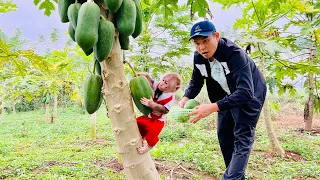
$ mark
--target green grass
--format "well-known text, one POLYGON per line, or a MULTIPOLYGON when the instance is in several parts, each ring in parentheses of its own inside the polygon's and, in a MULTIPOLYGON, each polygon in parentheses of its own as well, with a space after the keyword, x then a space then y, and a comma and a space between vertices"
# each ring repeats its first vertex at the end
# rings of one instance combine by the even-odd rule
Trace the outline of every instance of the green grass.
MULTIPOLYGON (((107 140, 103 143, 94 143, 90 138, 90 115, 82 113, 81 109, 69 108, 65 110, 59 109, 59 113, 53 124, 45 124, 44 110, 14 114, 10 114, 0 117, 0 179, 97 179, 126 180, 124 172, 114 173, 104 166, 112 159, 117 158, 116 145, 115 139, 111 130, 111 125, 104 108, 100 108, 97 115, 97 137, 107 140)), ((219 147, 215 128, 208 128, 210 123, 216 123, 211 120, 203 120, 195 125, 187 123, 180 123, 173 121, 166 125, 160 137, 161 141, 150 151, 153 159, 161 160, 163 164, 175 164, 182 161, 184 166, 191 166, 197 175, 191 179, 201 179, 201 173, 220 180, 225 168, 223 160, 219 147)), ((282 157, 265 158, 268 147, 268 140, 264 128, 260 122, 256 134, 256 141, 248 164, 247 179, 315 179, 320 177, 320 136, 311 136, 306 133, 299 133, 292 130, 282 130, 278 137, 284 149, 299 153, 302 159, 298 160, 282 157)), ((216 127, 214 124, 209 127, 216 127)), ((160 176, 165 179, 164 175, 160 176)))

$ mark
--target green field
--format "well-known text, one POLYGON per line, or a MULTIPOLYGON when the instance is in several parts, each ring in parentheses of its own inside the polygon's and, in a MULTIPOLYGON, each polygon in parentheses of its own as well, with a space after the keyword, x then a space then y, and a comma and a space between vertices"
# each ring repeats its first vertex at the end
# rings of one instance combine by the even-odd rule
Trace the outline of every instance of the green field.
MULTIPOLYGON (((90 139, 90 115, 82 113, 81 109, 73 108, 59 109, 59 113, 53 124, 46 124, 44 110, 13 114, 7 114, 1 117, 0 124, 0 179, 110 179, 114 180, 126 179, 121 167, 117 162, 118 158, 115 139, 110 127, 110 122, 105 115, 105 109, 101 107, 97 114, 97 133, 98 139, 94 141, 90 139)), ((224 163, 220 152, 216 133, 215 120, 204 120, 195 125, 171 121, 165 128, 161 135, 161 140, 150 153, 163 180, 172 175, 174 179, 219 179, 224 171, 224 163), (181 165, 174 169, 177 164, 181 165)), ((277 157, 267 152, 268 142, 262 119, 258 125, 255 144, 249 162, 247 170, 247 179, 317 179, 320 175, 320 135, 311 136, 311 134, 298 132, 291 128, 281 129, 278 133, 280 142, 284 149, 299 154, 298 159, 294 156, 277 157)))

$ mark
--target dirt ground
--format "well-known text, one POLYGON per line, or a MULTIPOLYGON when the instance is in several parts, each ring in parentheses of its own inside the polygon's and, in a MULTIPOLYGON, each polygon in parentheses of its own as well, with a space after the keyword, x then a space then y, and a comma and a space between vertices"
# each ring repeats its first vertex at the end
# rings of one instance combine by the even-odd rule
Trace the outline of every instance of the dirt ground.
MULTIPOLYGON (((298 131, 303 131, 304 127, 303 111, 304 110, 293 107, 289 103, 288 105, 284 105, 276 114, 273 119, 273 125, 276 130, 287 129, 292 129, 298 131)), ((320 115, 318 114, 314 114, 312 125, 313 128, 312 133, 320 133, 320 115)))

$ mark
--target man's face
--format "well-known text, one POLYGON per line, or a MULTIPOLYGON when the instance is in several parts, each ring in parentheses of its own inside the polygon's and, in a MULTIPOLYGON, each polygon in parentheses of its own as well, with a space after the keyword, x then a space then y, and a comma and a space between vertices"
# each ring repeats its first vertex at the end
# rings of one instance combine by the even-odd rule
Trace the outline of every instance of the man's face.
POLYGON ((218 32, 214 32, 214 33, 207 37, 203 36, 197 36, 192 39, 192 41, 196 49, 204 58, 208 59, 212 57, 213 57, 214 54, 217 48, 220 36, 220 35, 218 32))

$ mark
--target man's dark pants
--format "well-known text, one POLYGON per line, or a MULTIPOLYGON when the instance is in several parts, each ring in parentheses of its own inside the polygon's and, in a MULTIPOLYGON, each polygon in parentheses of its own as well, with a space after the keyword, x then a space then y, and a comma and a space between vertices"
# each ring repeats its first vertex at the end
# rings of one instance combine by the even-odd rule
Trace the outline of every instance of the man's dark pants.
POLYGON ((255 98, 251 100, 247 103, 239 108, 235 108, 222 111, 218 112, 218 130, 217 130, 220 147, 223 155, 226 167, 227 167, 222 179, 225 180, 240 180, 245 179, 245 171, 248 161, 251 150, 254 140, 255 130, 258 119, 265 99, 265 95, 259 99, 255 98))

